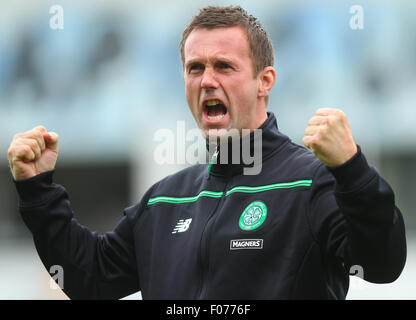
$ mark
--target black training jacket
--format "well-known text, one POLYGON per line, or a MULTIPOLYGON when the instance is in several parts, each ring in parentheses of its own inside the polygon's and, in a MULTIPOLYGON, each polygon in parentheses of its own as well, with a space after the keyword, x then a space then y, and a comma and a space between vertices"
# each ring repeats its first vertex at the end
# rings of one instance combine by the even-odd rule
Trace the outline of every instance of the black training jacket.
POLYGON ((27 180, 15 182, 19 197, 19 208, 24 221, 33 235, 36 248, 47 270, 53 265, 61 265, 64 272, 64 292, 72 299, 117 299, 141 290, 143 299, 345 299, 349 285, 349 274, 361 269, 365 280, 375 283, 388 283, 398 278, 404 266, 406 258, 406 242, 403 218, 395 203, 393 191, 375 169, 369 166, 361 150, 344 165, 334 168, 325 167, 308 149, 291 142, 289 138, 278 131, 274 115, 268 112, 268 118, 262 126, 262 171, 256 175, 243 175, 243 164, 204 164, 196 165, 169 176, 153 185, 138 204, 124 210, 124 215, 112 232, 100 235, 79 224, 74 217, 66 190, 52 181, 53 170, 27 180))

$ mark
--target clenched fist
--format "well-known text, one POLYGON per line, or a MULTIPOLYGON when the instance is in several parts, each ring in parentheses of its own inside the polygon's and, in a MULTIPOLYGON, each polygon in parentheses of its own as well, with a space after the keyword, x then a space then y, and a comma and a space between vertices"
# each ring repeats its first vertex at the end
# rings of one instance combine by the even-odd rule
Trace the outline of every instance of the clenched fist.
POLYGON ((58 135, 53 132, 49 132, 42 126, 38 126, 31 130, 24 133, 16 134, 8 150, 8 156, 10 168, 14 179, 17 180, 21 180, 28 179, 43 172, 52 170, 55 166, 58 154, 58 135))
POLYGON ((302 140, 305 146, 311 150, 323 163, 329 167, 333 167, 338 166, 346 162, 356 154, 358 149, 352 135, 351 129, 345 113, 338 109, 322 108, 317 110, 315 116, 311 118, 305 131, 305 135, 302 140))

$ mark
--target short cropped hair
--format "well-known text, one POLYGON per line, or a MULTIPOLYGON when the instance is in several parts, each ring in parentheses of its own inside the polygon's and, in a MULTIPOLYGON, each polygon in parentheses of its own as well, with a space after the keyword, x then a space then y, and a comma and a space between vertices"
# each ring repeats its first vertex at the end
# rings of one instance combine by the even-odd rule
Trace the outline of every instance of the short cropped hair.
POLYGON ((238 26, 242 27, 246 31, 248 38, 251 59, 253 63, 254 76, 257 76, 261 70, 268 66, 273 66, 274 62, 274 49, 270 38, 258 20, 254 16, 250 15, 243 9, 239 6, 209 6, 201 9, 198 15, 194 16, 183 32, 180 47, 180 51, 182 63, 184 66, 185 58, 184 49, 185 43, 190 33, 196 29, 211 29, 238 26))

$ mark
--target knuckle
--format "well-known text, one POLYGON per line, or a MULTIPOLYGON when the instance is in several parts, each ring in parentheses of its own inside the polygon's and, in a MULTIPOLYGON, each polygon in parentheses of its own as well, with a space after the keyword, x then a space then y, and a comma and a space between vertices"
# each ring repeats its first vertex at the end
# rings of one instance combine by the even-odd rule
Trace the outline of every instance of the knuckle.
POLYGON ((13 156, 15 149, 15 148, 11 146, 11 148, 10 146, 7 153, 9 158, 11 158, 13 156))
POLYGON ((322 144, 324 139, 323 137, 324 135, 320 132, 319 132, 313 137, 312 142, 315 147, 320 147, 322 144))
POLYGON ((334 116, 330 116, 332 117, 328 117, 326 123, 328 126, 332 126, 336 121, 338 119, 334 116))
POLYGON ((33 135, 34 138, 39 140, 43 139, 43 135, 41 131, 37 130, 36 130, 33 135))
POLYGON ((344 112, 340 109, 334 109, 337 115, 338 114, 340 116, 344 115, 344 112))
POLYGON ((29 147, 33 149, 36 149, 37 145, 37 141, 32 139, 28 142, 29 147))
POLYGON ((316 137, 312 137, 309 141, 310 146, 315 147, 317 146, 317 139, 316 137))
POLYGON ((40 133, 46 132, 47 131, 45 127, 41 125, 39 126, 37 126, 33 129, 39 132, 40 133))
POLYGON ((29 145, 23 145, 22 148, 23 153, 27 154, 31 152, 32 150, 29 145))
POLYGON ((345 113, 341 110, 337 109, 337 113, 336 111, 335 116, 337 119, 342 119, 346 118, 346 117, 345 113))
POLYGON ((342 112, 340 116, 340 118, 343 124, 344 123, 348 123, 348 119, 346 114, 342 112))

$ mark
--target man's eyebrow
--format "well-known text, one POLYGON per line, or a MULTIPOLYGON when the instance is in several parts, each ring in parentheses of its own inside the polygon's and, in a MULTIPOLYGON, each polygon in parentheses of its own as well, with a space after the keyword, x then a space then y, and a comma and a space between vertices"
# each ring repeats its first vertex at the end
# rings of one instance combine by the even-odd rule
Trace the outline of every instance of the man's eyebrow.
MULTIPOLYGON (((235 64, 234 61, 228 58, 222 56, 218 56, 212 59, 214 64, 220 62, 222 62, 230 64, 235 64)), ((202 60, 198 58, 194 58, 196 59, 192 59, 186 62, 185 67, 188 67, 195 64, 204 64, 206 60, 202 60)))
POLYGON ((189 66, 200 63, 200 64, 204 63, 200 61, 202 60, 195 58, 197 59, 192 59, 188 61, 185 63, 185 67, 189 67, 189 66))

